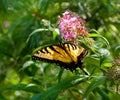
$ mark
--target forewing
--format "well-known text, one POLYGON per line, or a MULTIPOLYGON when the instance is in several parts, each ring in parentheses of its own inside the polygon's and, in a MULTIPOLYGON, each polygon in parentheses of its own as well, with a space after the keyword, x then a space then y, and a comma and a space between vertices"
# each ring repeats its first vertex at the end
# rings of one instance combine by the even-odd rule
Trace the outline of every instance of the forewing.
POLYGON ((69 63, 73 60, 71 58, 61 46, 56 45, 54 46, 49 46, 41 49, 34 53, 32 57, 34 58, 32 59, 40 60, 44 60, 57 63, 59 64, 59 62, 68 63, 69 63))

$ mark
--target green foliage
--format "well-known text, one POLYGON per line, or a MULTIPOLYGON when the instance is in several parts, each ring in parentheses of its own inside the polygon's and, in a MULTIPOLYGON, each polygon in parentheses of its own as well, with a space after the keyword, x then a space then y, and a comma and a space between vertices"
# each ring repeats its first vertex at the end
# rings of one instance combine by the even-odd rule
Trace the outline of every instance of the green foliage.
POLYGON ((105 77, 96 77, 98 78, 94 78, 94 79, 91 83, 86 90, 84 94, 84 97, 89 93, 91 92, 97 87, 101 84, 103 84, 105 80, 105 77))
MULTIPOLYGON (((119 35, 120 29, 119 18, 120 20, 119 0, 22 0, 18 1, 14 0, 1 0, 0 3, 0 65, 0 100, 62 100, 83 100, 83 98, 87 100, 118 100, 120 97, 120 86, 119 88, 120 79, 119 77, 120 73, 107 73, 108 67, 112 67, 116 57, 120 57, 120 33, 119 35), (86 45, 85 49, 86 48, 89 52, 83 62, 85 67, 90 75, 86 76, 81 70, 77 72, 72 72, 65 70, 60 69, 57 65, 40 62, 33 62, 31 59, 31 54, 36 48, 45 46, 51 44, 56 44, 61 41, 60 34, 58 27, 58 16, 62 14, 67 8, 74 11, 86 20, 87 26, 91 29, 89 37, 94 40, 92 46, 86 45), (115 80, 117 80, 117 84, 112 82, 112 80, 108 80, 110 75, 116 75, 115 80)), ((119 68, 119 59, 116 66, 113 67, 119 68)))
POLYGON ((75 77, 71 77, 67 79, 62 80, 61 82, 54 86, 49 88, 44 92, 40 94, 35 95, 31 100, 38 100, 36 99, 45 100, 55 100, 59 93, 64 90, 74 86, 81 83, 86 81, 88 77, 86 76, 82 77, 78 76, 73 76, 75 77))
POLYGON ((6 88, 9 90, 22 90, 30 92, 39 93, 40 89, 39 87, 34 85, 35 84, 24 85, 26 84, 18 84, 16 85, 11 85, 6 88))

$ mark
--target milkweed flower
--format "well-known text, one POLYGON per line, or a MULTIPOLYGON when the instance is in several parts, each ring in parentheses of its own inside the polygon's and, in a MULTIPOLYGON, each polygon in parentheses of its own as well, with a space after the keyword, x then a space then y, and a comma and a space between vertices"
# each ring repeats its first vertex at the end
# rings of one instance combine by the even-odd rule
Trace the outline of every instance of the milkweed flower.
POLYGON ((115 59, 114 59, 112 67, 109 67, 106 72, 105 75, 107 76, 107 80, 108 78, 113 84, 117 84, 120 83, 120 57, 119 57, 115 59))
POLYGON ((67 41, 74 40, 80 37, 80 36, 84 36, 88 35, 88 30, 87 32, 88 29, 84 26, 85 20, 84 20, 75 13, 69 10, 65 11, 62 15, 62 17, 59 16, 58 19, 59 17, 59 27, 61 35, 62 38, 67 41))

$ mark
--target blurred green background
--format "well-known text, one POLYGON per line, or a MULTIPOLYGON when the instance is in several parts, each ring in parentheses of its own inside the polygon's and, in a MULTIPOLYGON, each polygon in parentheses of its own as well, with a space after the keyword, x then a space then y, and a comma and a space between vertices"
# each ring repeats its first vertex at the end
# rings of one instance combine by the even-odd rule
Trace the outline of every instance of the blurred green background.
POLYGON ((111 82, 107 81, 102 71, 98 69, 100 65, 98 63, 102 60, 103 65, 107 62, 109 57, 113 59, 119 56, 120 40, 120 0, 0 0, 0 100, 60 100, 83 100, 83 97, 85 98, 84 100, 119 100, 120 96, 119 92, 120 90, 119 86, 120 78, 120 72, 117 79, 118 82, 111 85, 111 82), (88 81, 86 76, 81 76, 75 73, 70 72, 65 70, 63 73, 57 65, 40 62, 34 63, 31 59, 31 55, 33 50, 38 47, 48 44, 55 43, 59 43, 59 34, 58 37, 54 29, 58 28, 58 16, 63 14, 62 13, 68 9, 75 12, 79 15, 86 20, 86 26, 90 28, 99 31, 97 32, 109 41, 109 47, 106 46, 104 42, 106 42, 98 38, 95 38, 95 44, 99 49, 104 48, 109 51, 110 54, 106 61, 106 57, 102 56, 102 58, 97 57, 97 60, 92 54, 86 58, 85 63, 88 69, 92 74, 88 81), (39 31, 32 35, 30 34, 37 29, 44 29, 39 31), (61 79, 61 82, 58 82, 59 78, 61 79), (48 31, 43 30, 48 28, 48 31), (117 86, 117 91, 115 90, 117 86))

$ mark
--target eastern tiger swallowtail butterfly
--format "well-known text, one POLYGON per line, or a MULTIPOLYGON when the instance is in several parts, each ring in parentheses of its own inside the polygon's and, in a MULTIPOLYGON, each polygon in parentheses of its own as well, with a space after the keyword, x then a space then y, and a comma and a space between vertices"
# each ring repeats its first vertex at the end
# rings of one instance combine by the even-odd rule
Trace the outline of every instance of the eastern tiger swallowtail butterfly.
POLYGON ((82 60, 86 55, 87 53, 87 49, 86 51, 83 47, 75 45, 76 44, 64 43, 60 43, 62 44, 47 46, 35 52, 32 56, 33 60, 37 60, 46 61, 51 63, 55 63, 61 67, 73 71, 78 67, 82 69, 83 68, 82 65, 82 60))

